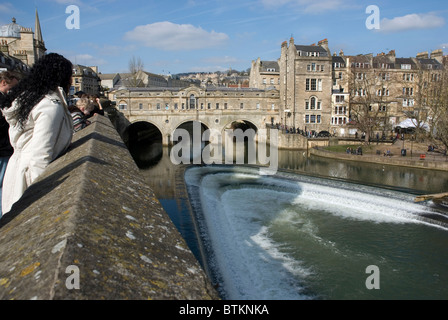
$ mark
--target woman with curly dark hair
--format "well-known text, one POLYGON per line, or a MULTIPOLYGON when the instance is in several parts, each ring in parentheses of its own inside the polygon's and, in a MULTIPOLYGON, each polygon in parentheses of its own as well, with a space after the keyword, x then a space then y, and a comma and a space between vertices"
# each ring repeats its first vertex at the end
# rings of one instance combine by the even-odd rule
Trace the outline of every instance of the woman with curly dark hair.
POLYGON ((44 56, 34 64, 28 75, 19 82, 7 95, 0 98, 0 106, 4 115, 10 126, 9 133, 14 152, 8 164, 5 175, 2 197, 2 210, 4 214, 10 211, 12 206, 52 161, 67 150, 71 142, 73 127, 72 118, 67 106, 66 97, 72 82, 72 63, 59 54, 52 53, 44 56))

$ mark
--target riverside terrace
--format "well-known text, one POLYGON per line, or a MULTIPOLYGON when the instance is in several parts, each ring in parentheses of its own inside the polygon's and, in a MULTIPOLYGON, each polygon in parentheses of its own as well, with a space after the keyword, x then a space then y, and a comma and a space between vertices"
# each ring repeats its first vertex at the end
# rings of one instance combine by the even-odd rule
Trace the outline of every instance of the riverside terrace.
MULTIPOLYGON (((428 146, 423 143, 414 143, 406 142, 406 147, 402 147, 402 140, 395 144, 388 143, 384 144, 380 144, 372 143, 369 147, 363 146, 363 150, 362 155, 352 154, 348 154, 345 152, 335 152, 327 150, 323 144, 319 146, 315 142, 309 150, 309 153, 315 156, 337 159, 352 161, 358 161, 374 163, 385 165, 429 169, 435 170, 448 171, 448 157, 441 152, 431 152, 427 151, 428 146), (402 153, 403 149, 407 151, 403 157, 402 153), (387 155, 387 150, 390 150, 390 156, 387 155)), ((355 145, 359 145, 359 141, 355 142, 351 141, 355 145)), ((339 141, 342 146, 346 141, 339 141)))
POLYGON ((50 164, 42 176, 28 188, 23 196, 0 221, 0 299, 72 300, 173 299, 213 300, 220 299, 203 270, 148 185, 143 181, 129 152, 108 118, 96 115, 91 125, 74 135, 72 144, 68 152, 50 164))

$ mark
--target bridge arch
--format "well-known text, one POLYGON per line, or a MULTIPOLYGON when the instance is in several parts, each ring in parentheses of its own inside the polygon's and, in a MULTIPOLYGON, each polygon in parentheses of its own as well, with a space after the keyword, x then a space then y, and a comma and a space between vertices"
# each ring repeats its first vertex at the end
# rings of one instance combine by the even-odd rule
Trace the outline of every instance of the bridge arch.
POLYGON ((185 119, 178 122, 178 123, 172 126, 173 130, 174 131, 170 133, 172 134, 176 129, 183 127, 181 128, 184 128, 190 124, 196 123, 200 123, 202 127, 207 128, 205 129, 210 129, 211 126, 206 121, 194 119, 185 119))
POLYGON ((226 129, 241 129, 244 131, 248 129, 253 129, 257 133, 259 128, 257 126, 253 121, 241 119, 235 119, 225 125, 224 124, 223 130, 226 129))
POLYGON ((188 131, 189 149, 185 149, 185 143, 179 146, 183 146, 180 150, 180 154, 178 151, 174 152, 174 156, 180 159, 189 161, 197 160, 202 158, 202 151, 209 142, 207 141, 202 141, 204 132, 210 128, 201 121, 195 120, 184 120, 177 124, 174 128, 171 134, 170 140, 170 144, 174 146, 181 142, 185 137, 183 132, 176 132, 176 130, 181 129, 188 131), (198 133, 198 129, 200 130, 198 133))
POLYGON ((125 130, 123 134, 123 140, 137 165, 141 168, 147 168, 159 162, 163 155, 163 134, 161 129, 156 124, 146 121, 140 121, 142 120, 131 123, 125 130))
POLYGON ((202 121, 198 120, 190 119, 185 120, 181 121, 172 127, 172 131, 168 133, 169 136, 170 144, 174 144, 176 143, 173 139, 175 131, 178 129, 183 129, 188 131, 190 136, 190 140, 192 139, 194 126, 195 124, 199 124, 201 130, 200 135, 201 133, 201 139, 202 137, 203 132, 210 128, 207 124, 202 121))

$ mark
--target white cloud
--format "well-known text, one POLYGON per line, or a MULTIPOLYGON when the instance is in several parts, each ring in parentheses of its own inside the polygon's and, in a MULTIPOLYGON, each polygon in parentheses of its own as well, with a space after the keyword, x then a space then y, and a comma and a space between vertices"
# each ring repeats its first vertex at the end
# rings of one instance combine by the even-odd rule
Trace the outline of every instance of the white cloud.
POLYGON ((126 33, 124 38, 127 40, 139 42, 145 46, 170 51, 195 50, 220 46, 226 42, 229 38, 225 33, 220 33, 213 31, 209 32, 199 27, 188 24, 176 24, 166 21, 146 25, 138 26, 133 30, 126 33))
POLYGON ((97 58, 89 54, 78 54, 76 55, 68 55, 67 57, 72 63, 87 66, 98 66, 102 65, 107 64, 107 61, 103 59, 99 58, 97 58))
POLYGON ((418 29, 425 29, 441 27, 445 24, 445 20, 443 18, 431 13, 426 14, 411 14, 400 17, 396 17, 392 19, 382 18, 380 25, 380 32, 397 32, 418 29))

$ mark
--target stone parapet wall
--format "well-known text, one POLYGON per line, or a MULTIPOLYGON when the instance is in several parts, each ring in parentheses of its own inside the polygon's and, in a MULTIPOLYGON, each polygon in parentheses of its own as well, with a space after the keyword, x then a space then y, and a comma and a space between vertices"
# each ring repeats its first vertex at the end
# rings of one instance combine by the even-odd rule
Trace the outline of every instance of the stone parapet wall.
POLYGON ((71 147, 67 153, 51 163, 40 179, 27 189, 24 195, 0 221, 0 299, 83 299, 87 300, 100 299, 220 299, 203 270, 148 185, 144 181, 126 147, 108 118, 96 115, 90 126, 75 134, 71 147))

